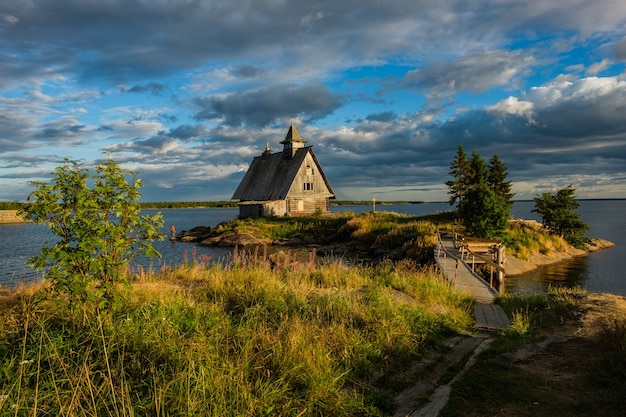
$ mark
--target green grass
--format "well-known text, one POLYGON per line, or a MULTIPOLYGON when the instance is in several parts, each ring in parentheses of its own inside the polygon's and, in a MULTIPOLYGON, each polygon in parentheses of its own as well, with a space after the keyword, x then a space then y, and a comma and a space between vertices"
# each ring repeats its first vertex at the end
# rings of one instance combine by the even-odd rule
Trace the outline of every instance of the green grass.
POLYGON ((626 383, 626 322, 623 318, 608 320, 593 338, 555 344, 553 356, 558 363, 537 364, 528 368, 524 367, 526 361, 512 362, 500 359, 500 354, 514 351, 521 346, 537 342, 545 338, 545 329, 557 328, 573 318, 572 314, 578 312, 584 293, 577 289, 553 288, 544 294, 504 296, 499 301, 512 319, 512 325, 497 335, 490 348, 481 354, 477 363, 455 384, 449 401, 440 416, 477 416, 502 414, 521 416, 588 415, 609 416, 622 414, 625 405, 623 388, 626 383), (545 367, 557 369, 543 374, 533 369, 545 367))
POLYGON ((448 214, 420 217, 404 215, 390 212, 369 212, 357 214, 349 212, 319 216, 270 218, 252 217, 223 223, 214 230, 215 234, 231 231, 250 234, 256 237, 278 242, 296 239, 304 243, 316 243, 320 244, 333 243, 346 244, 348 251, 367 252, 376 257, 399 259, 411 259, 424 264, 432 261, 432 253, 435 243, 437 227, 450 218, 448 214))
POLYGON ((0 415, 96 415, 101 416, 148 415, 205 415, 209 416, 282 415, 382 416, 392 412, 392 397, 407 384, 394 382, 393 375, 439 343, 443 336, 462 330, 470 324, 470 301, 452 291, 434 270, 418 268, 410 262, 369 267, 350 267, 333 264, 311 267, 293 263, 273 271, 265 261, 250 259, 243 268, 237 264, 205 266, 195 263, 154 274, 143 273, 132 286, 119 288, 126 301, 108 315, 88 308, 89 319, 83 327, 58 300, 47 300, 44 289, 21 289, 0 299, 0 415), (414 297, 398 299, 399 290, 414 297))
POLYGON ((569 246, 565 240, 559 236, 550 234, 549 232, 542 228, 519 222, 511 222, 505 231, 503 241, 509 254, 520 259, 527 259, 534 253, 550 254, 554 251, 560 251, 564 250, 569 246))

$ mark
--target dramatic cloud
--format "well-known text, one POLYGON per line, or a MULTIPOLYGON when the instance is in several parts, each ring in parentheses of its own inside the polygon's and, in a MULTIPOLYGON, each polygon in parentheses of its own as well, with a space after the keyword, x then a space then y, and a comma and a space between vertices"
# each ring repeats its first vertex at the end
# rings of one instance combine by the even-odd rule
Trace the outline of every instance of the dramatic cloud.
POLYGON ((330 114, 341 105, 342 99, 340 95, 334 94, 326 87, 320 84, 299 87, 292 85, 280 85, 249 92, 237 93, 222 96, 204 97, 198 98, 195 102, 202 110, 195 115, 196 120, 222 120, 225 125, 230 126, 250 125, 255 126, 265 126, 284 118, 303 116, 306 122, 316 121, 330 114))
POLYGON ((459 144, 488 158, 495 152, 505 161, 518 198, 531 198, 543 190, 572 184, 581 197, 626 197, 626 85, 626 3, 609 0, 516 1, 482 0, 454 1, 398 0, 390 3, 373 0, 247 0, 235 2, 224 0, 32 0, 0 2, 0 200, 22 200, 28 193, 28 180, 45 178, 65 156, 89 164, 109 153, 130 169, 141 171, 145 200, 229 199, 251 160, 268 145, 277 151, 291 121, 314 148, 339 198, 426 200, 445 200, 449 166, 459 144))
POLYGON ((446 91, 452 93, 467 91, 475 93, 481 93, 491 88, 506 86, 512 87, 521 82, 520 77, 533 62, 531 58, 506 51, 488 51, 460 59, 451 63, 437 63, 423 70, 410 71, 404 78, 407 85, 437 91, 446 91))

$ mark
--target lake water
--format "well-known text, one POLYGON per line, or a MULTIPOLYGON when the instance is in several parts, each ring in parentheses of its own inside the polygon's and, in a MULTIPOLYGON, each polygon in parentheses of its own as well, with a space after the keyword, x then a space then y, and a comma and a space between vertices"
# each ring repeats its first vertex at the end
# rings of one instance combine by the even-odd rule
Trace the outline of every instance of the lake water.
MULTIPOLYGON (((507 279, 507 291, 542 291, 550 285, 580 286, 594 292, 604 292, 622 295, 626 295, 626 238, 624 234, 626 230, 626 200, 582 200, 580 208, 577 212, 590 227, 589 236, 603 238, 615 243, 616 247, 596 252, 589 255, 540 269, 536 272, 519 277, 507 279)), ((46 227, 32 224, 17 224, 15 225, 0 225, 0 284, 13 288, 18 283, 31 281, 38 278, 34 271, 24 263, 32 256, 38 254, 43 243, 53 237, 46 227)), ((173 224, 179 232, 200 225, 213 227, 220 222, 235 219, 239 209, 231 208, 212 208, 208 209, 161 209, 165 222, 164 228, 166 232, 173 224)), ((202 247, 187 243, 164 241, 153 243, 163 256, 161 260, 153 260, 151 266, 157 268, 162 264, 180 264, 195 252, 196 256, 205 255, 223 259, 231 252, 227 249, 202 247)), ((418 215, 447 211, 451 207, 446 203, 430 203, 432 204, 377 205, 376 210, 418 215)), ((515 202, 511 213, 514 217, 539 220, 538 216, 530 211, 534 208, 534 202, 515 202)), ((350 211, 359 212, 372 210, 372 206, 331 206, 332 211, 350 211)), ((147 210, 146 214, 151 214, 159 210, 147 210)))

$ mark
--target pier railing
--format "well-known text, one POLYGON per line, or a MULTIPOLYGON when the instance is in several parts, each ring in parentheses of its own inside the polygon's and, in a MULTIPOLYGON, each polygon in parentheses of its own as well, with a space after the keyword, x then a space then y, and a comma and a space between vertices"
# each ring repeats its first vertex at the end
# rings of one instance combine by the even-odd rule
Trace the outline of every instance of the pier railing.
POLYGON ((505 272, 504 264, 506 256, 505 246, 494 242, 488 245, 494 247, 489 251, 495 255, 495 259, 488 257, 483 253, 477 253, 471 250, 466 242, 454 231, 447 233, 452 233, 455 246, 459 254, 458 257, 447 250, 443 244, 441 237, 441 233, 438 229, 437 234, 437 256, 451 257, 463 262, 470 266, 473 273, 475 273, 475 264, 486 264, 490 269, 490 276, 489 283, 490 287, 496 290, 503 287, 505 272), (495 273, 498 284, 496 287, 494 280, 495 273))

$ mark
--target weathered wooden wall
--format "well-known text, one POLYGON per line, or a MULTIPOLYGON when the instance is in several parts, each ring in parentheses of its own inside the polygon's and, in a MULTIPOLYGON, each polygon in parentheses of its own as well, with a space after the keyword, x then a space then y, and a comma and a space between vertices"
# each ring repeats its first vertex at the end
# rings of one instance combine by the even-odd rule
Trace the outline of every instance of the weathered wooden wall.
POLYGON ((312 214, 319 210, 323 213, 328 212, 328 198, 289 198, 288 201, 289 215, 293 216, 302 215, 312 214))
POLYGON ((309 198, 322 197, 330 197, 332 194, 326 184, 322 173, 311 155, 308 153, 300 167, 288 193, 288 197, 305 197, 309 198), (310 184, 313 186, 309 189, 305 188, 305 184, 310 184))
POLYGON ((287 214, 287 205, 285 200, 277 200, 275 201, 268 201, 240 204, 239 209, 239 217, 243 217, 270 216, 281 217, 287 214))

